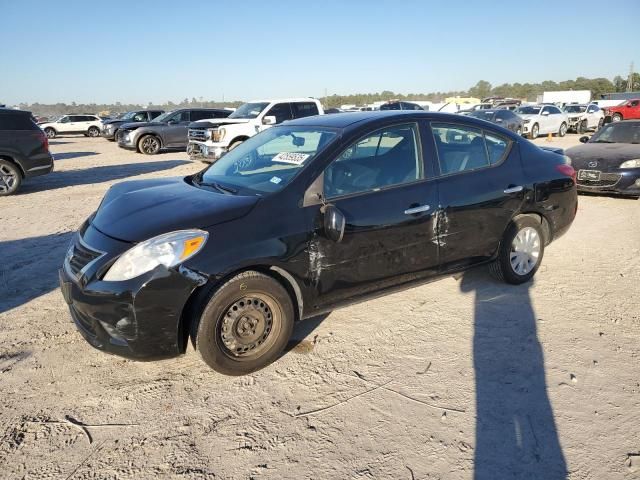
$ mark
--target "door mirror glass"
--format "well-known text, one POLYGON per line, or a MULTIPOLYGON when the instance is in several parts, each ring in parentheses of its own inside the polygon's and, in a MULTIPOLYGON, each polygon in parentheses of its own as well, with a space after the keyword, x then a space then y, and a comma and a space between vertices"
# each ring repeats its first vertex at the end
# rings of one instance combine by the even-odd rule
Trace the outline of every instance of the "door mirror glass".
POLYGON ((262 124, 265 125, 275 125, 276 123, 276 117, 274 116, 265 116, 262 121, 262 124))
POLYGON ((583 136, 579 138, 579 141, 582 143, 587 143, 589 141, 590 137, 586 136, 583 136))
POLYGON ((327 238, 337 243, 338 243, 342 240, 344 233, 346 221, 344 215, 338 208, 333 205, 325 205, 322 210, 324 217, 324 232, 327 238))

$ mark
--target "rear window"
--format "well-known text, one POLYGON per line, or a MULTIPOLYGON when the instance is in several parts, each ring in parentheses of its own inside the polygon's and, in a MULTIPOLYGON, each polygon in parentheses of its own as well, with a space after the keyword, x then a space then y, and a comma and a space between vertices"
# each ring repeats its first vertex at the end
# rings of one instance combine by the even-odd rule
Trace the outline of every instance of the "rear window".
POLYGON ((33 122, 29 115, 19 114, 0 114, 0 130, 34 130, 38 128, 33 122))

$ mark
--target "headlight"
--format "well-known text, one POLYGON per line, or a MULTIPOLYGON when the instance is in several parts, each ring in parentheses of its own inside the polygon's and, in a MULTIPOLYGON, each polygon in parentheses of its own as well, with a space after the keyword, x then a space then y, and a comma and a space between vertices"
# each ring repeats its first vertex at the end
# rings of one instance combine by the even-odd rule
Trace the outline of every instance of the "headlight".
POLYGON ((226 131, 223 127, 218 129, 212 131, 212 141, 216 143, 221 141, 223 140, 226 133, 226 131))
POLYGON ((205 244, 209 234, 201 230, 183 230, 163 234, 143 242, 126 251, 110 268, 103 279, 107 281, 122 281, 131 279, 152 270, 160 265, 171 267, 178 265, 197 254, 205 244))
POLYGON ((622 169, 631 168, 640 168, 640 159, 631 159, 633 160, 628 160, 622 163, 622 164, 618 167, 622 169))
POLYGON ((525 124, 530 123, 531 120, 529 119, 524 119, 523 122, 525 124))

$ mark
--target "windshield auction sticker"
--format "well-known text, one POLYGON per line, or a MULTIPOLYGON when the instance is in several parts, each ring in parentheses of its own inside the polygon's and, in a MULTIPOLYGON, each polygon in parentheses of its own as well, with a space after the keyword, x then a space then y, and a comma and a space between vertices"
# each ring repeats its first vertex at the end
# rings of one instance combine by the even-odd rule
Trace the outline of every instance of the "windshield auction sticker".
POLYGON ((284 163, 296 165, 300 165, 310 156, 309 154, 290 152, 280 152, 273 157, 272 160, 274 162, 284 163))

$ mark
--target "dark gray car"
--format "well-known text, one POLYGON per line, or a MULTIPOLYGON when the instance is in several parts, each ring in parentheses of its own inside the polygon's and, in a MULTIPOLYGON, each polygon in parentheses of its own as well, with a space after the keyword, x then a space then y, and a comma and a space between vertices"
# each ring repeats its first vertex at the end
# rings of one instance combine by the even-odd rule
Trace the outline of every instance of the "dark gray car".
POLYGON ((522 128, 523 122, 522 118, 517 115, 510 110, 504 109, 486 109, 482 110, 477 110, 469 113, 469 116, 491 122, 499 125, 520 135, 522 134, 522 128))
POLYGON ((45 134, 35 123, 30 112, 0 108, 0 196, 10 195, 16 192, 24 179, 50 173, 53 169, 53 159, 49 151, 47 138, 45 134))
POLYGON ((120 147, 133 150, 150 155, 159 153, 161 149, 185 150, 188 142, 187 132, 189 124, 193 121, 217 118, 226 118, 232 113, 230 110, 218 109, 192 108, 194 109, 180 109, 165 113, 156 118, 152 122, 126 123, 120 127, 116 139, 120 147))
POLYGON ((160 115, 164 113, 164 110, 140 110, 138 111, 131 111, 124 114, 115 119, 109 120, 103 122, 103 127, 101 132, 101 136, 111 141, 115 140, 118 131, 121 126, 126 123, 149 122, 153 120, 160 115))

